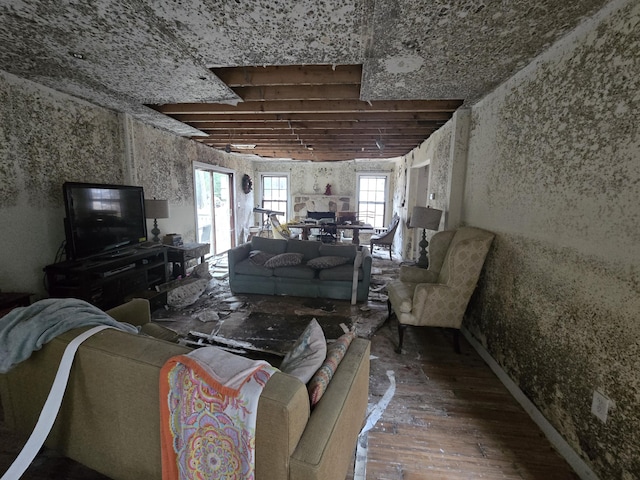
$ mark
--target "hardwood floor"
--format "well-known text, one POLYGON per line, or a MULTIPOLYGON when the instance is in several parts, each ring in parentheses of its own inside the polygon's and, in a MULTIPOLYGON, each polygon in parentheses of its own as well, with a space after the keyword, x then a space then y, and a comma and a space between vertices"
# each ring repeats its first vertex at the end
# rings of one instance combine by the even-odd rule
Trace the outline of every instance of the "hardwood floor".
MULTIPOLYGON (((390 387, 390 374, 395 379, 395 392, 379 420, 368 433, 366 463, 360 463, 347 475, 347 480, 492 479, 545 480, 576 480, 577 476, 556 452, 537 427, 471 346, 461 337, 461 355, 454 352, 451 332, 438 329, 408 327, 405 337, 405 350, 400 356, 393 351, 398 339, 395 319, 382 326, 372 338, 370 390, 370 404, 378 404, 390 387)), ((66 479, 71 480, 102 480, 107 478, 45 449, 22 478, 28 480, 66 479)), ((24 441, 14 437, 4 426, 0 408, 0 474, 6 470, 19 451, 24 441)))
POLYGON ((365 478, 378 480, 457 479, 523 479, 534 480, 575 479, 579 478, 553 448, 546 438, 466 340, 461 336, 462 353, 458 356, 453 349, 453 333, 439 329, 408 327, 405 338, 405 350, 401 356, 392 351, 397 343, 396 322, 392 321, 379 330, 372 340, 370 402, 378 402, 390 385, 386 372, 393 372, 396 384, 395 394, 378 422, 368 435, 368 449, 365 478))

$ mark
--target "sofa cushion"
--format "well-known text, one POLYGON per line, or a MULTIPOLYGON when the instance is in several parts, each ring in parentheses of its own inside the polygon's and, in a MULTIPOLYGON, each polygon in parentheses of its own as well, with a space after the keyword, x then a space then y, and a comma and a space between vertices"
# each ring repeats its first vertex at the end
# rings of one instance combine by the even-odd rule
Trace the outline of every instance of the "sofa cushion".
MULTIPOLYGON (((354 268, 353 264, 346 264, 335 267, 319 270, 318 276, 320 280, 343 281, 347 281, 351 282, 353 279, 353 272, 354 268)), ((363 273, 362 268, 358 268, 358 281, 361 281, 363 278, 363 273)))
POLYGON ((176 332, 168 328, 153 322, 149 322, 141 325, 141 332, 146 335, 163 340, 171 342, 176 343, 180 340, 180 335, 176 332))
POLYGON ((355 337, 355 332, 351 331, 343 335, 328 347, 327 351, 327 355, 322 365, 313 376, 308 385, 308 389, 312 407, 320 400, 327 388, 336 370, 352 341, 355 337))
POLYGON ((259 250, 275 254, 281 254, 286 252, 287 244, 287 240, 281 239, 277 239, 261 237, 255 236, 251 238, 251 250, 259 250))
POLYGON ((251 275, 266 277, 269 277, 273 275, 273 270, 260 265, 253 263, 250 258, 246 258, 236 264, 234 268, 236 274, 251 275))
POLYGON ((325 337, 321 327, 314 317, 297 340, 293 347, 285 356, 280 366, 280 370, 299 379, 306 384, 320 367, 326 357, 327 347, 325 337))
POLYGON ((288 241, 287 248, 287 253, 301 253, 304 255, 303 262, 307 262, 311 259, 318 257, 320 254, 319 249, 322 244, 323 243, 316 241, 292 239, 288 241))
POLYGON ((264 263, 264 267, 268 268, 272 268, 292 266, 301 264, 303 257, 303 253, 282 253, 271 258, 264 263))
POLYGON ((356 257, 357 253, 357 249, 356 245, 351 244, 347 245, 338 245, 322 244, 319 251, 321 256, 339 256, 346 257, 352 260, 356 257))
POLYGON ((280 267, 274 269, 272 274, 276 277, 284 277, 302 279, 307 279, 309 280, 315 278, 316 272, 315 270, 303 264, 299 265, 280 267))
POLYGON ((312 259, 307 262, 307 266, 316 269, 321 269, 330 268, 345 264, 351 261, 349 258, 344 256, 333 256, 329 255, 327 256, 323 256, 317 257, 312 259))
POLYGON ((264 265, 264 263, 275 255, 275 254, 258 250, 251 250, 250 255, 249 253, 249 258, 251 262, 257 265, 264 265))

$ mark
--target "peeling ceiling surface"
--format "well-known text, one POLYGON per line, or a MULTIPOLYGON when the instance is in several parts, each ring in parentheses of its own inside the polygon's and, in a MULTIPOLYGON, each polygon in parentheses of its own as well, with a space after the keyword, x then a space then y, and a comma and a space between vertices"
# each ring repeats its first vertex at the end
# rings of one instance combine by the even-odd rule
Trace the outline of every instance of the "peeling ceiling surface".
POLYGON ((423 0, 284 0, 242 1, 196 0, 182 3, 169 0, 72 0, 63 2, 0 0, 0 69, 117 111, 126 112, 146 123, 186 136, 203 135, 199 130, 146 106, 180 103, 236 103, 243 100, 210 69, 223 67, 306 65, 363 65, 359 99, 366 101, 458 99, 471 104, 511 76, 586 17, 595 14, 608 0, 557 1, 423 0))

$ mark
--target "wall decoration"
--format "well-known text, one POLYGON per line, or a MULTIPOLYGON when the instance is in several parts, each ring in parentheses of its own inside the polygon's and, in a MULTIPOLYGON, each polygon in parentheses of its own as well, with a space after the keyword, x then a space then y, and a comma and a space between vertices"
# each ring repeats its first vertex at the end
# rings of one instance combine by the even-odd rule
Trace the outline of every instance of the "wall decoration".
POLYGON ((251 178, 248 174, 245 174, 242 178, 242 189, 245 194, 247 194, 251 192, 253 186, 251 178))

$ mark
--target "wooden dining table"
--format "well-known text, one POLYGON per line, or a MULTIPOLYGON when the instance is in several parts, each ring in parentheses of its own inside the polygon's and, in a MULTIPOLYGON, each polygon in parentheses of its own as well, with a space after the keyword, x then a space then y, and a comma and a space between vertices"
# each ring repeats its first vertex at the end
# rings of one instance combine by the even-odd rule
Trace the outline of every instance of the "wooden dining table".
POLYGON ((286 226, 290 229, 302 229, 302 240, 309 240, 309 234, 312 229, 318 229, 327 228, 339 230, 349 230, 353 232, 352 243, 356 245, 360 244, 359 234, 360 230, 373 230, 372 226, 368 224, 326 224, 304 223, 300 223, 296 224, 289 224, 286 226))

